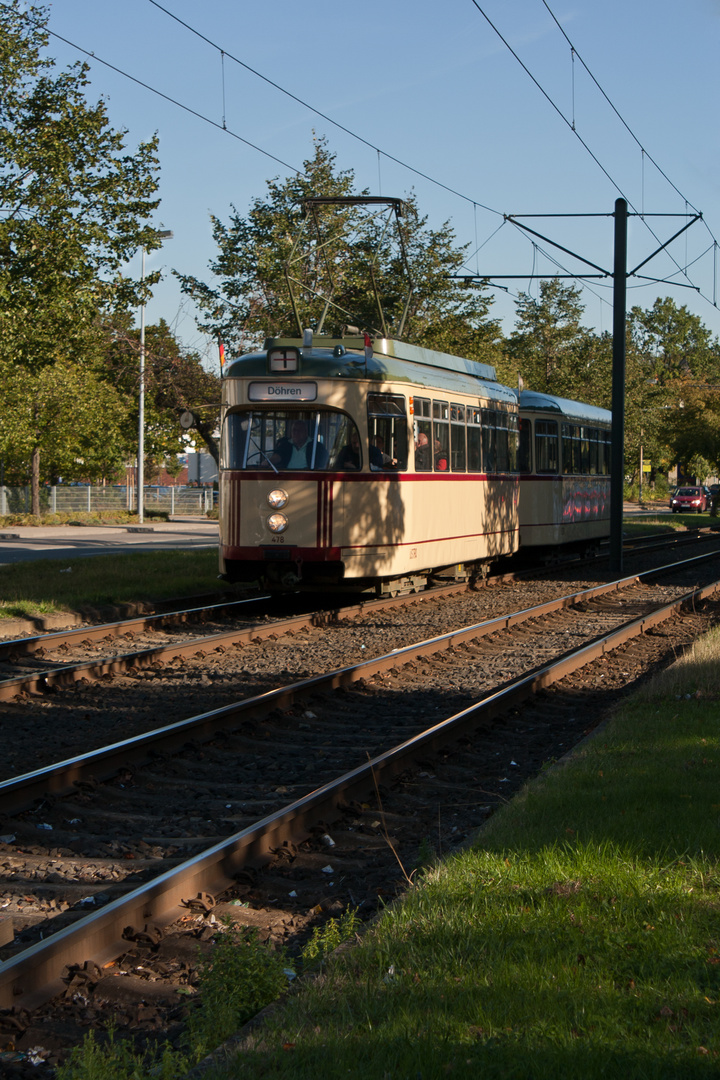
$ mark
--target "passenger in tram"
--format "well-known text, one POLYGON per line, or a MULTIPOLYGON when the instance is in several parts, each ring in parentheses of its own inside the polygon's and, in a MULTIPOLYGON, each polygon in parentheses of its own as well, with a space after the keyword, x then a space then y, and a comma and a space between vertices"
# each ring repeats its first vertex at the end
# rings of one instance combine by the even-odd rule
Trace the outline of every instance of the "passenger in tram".
MULTIPOLYGON (((362 465, 362 455, 359 435, 357 429, 353 427, 351 432, 349 444, 343 447, 337 459, 337 468, 341 470, 359 470, 362 465)), ((384 467, 382 451, 377 447, 376 441, 369 444, 369 457, 371 468, 376 469, 384 467)), ((391 461, 388 455, 387 461, 391 461)))
POLYGON ((372 469, 389 468, 397 467, 397 459, 384 452, 384 439, 382 435, 378 434, 374 438, 373 443, 370 448, 370 463, 372 469))
POLYGON ((350 442, 343 447, 337 459, 337 468, 341 470, 359 470, 362 465, 362 456, 359 435, 357 430, 353 425, 350 436, 350 442))
POLYGON ((328 457, 326 449, 319 441, 314 445, 310 437, 307 422, 303 419, 297 419, 292 422, 289 438, 285 436, 279 440, 271 457, 271 462, 282 469, 307 469, 312 467, 313 449, 315 449, 315 468, 326 468, 328 457))
POLYGON ((434 459, 435 469, 438 471, 446 471, 448 468, 448 462, 447 453, 442 448, 440 440, 436 438, 434 441, 434 459))
POLYGON ((431 467, 430 450, 428 436, 423 432, 419 432, 415 442, 415 469, 422 471, 429 471, 431 467))

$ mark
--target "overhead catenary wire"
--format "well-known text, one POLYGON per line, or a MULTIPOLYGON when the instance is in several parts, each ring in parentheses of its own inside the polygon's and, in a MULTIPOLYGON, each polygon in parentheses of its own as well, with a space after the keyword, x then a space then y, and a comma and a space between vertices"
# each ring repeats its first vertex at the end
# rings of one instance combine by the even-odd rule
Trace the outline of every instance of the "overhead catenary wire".
MULTIPOLYGON (((649 225, 646 219, 647 215, 641 213, 608 171, 586 141, 579 133, 575 127, 574 118, 570 120, 541 84, 490 18, 477 0, 469 0, 482 16, 503 44, 522 68, 553 109, 573 133, 601 171, 636 214, 640 217, 643 223, 655 240, 660 244, 660 238, 649 225)), ((701 288, 691 281, 685 270, 670 252, 666 251, 668 256, 677 268, 678 272, 686 276, 690 286, 709 303, 714 303, 703 293, 701 288)), ((562 31, 571 48, 576 52, 572 43, 562 31)), ((678 189, 668 180, 676 192, 684 199, 678 189)), ((545 0, 541 0, 549 12, 550 10, 545 0)), ((694 211, 702 219, 701 211, 694 211)), ((686 206, 691 204, 685 199, 686 206)), ((556 25, 560 25, 555 18, 556 25)), ((607 100, 607 95, 602 91, 607 100)))
POLYGON ((625 129, 640 149, 643 156, 649 160, 660 174, 679 196, 690 205, 695 213, 700 213, 678 188, 655 160, 648 152, 612 101, 598 80, 585 62, 552 10, 546 0, 540 0, 572 50, 573 62, 576 57, 592 81, 625 129))
POLYGON ((502 212, 458 191, 390 153, 310 104, 306 101, 226 50, 161 4, 156 0, 148 0, 152 5, 219 52, 224 52, 225 56, 272 87, 335 127, 394 163, 465 201, 479 206, 490 213, 501 216, 502 212))
MULTIPOLYGON (((348 135, 376 151, 378 158, 378 169, 381 154, 402 167, 409 170, 433 184, 466 201, 472 202, 475 209, 479 206, 489 212, 499 214, 497 210, 465 195, 392 155, 316 108, 301 98, 223 48, 200 31, 176 15, 157 0, 147 0, 156 8, 213 48, 227 56, 240 66, 348 135)), ((576 129, 574 111, 575 88, 573 66, 573 116, 571 122, 547 93, 489 18, 476 0, 472 2, 555 110, 568 125, 600 169, 615 188, 635 210, 631 200, 624 195, 622 189, 576 129)), ((589 70, 566 34, 562 31, 571 48, 573 59, 576 55, 603 95, 625 126, 629 128, 589 70)), ((669 251, 669 256, 680 273, 686 273, 669 251)), ((563 30, 547 4, 542 0, 558 27, 563 30)), ((660 244, 660 237, 645 223, 652 236, 660 244)), ((691 282, 692 287, 707 300, 701 290, 691 282)), ((664 177, 665 175, 652 158, 648 156, 664 177)), ((668 180, 674 190, 680 191, 668 180)))
MULTIPOLYGON (((644 219, 645 167, 646 158, 650 162, 667 183, 684 202, 687 210, 689 208, 696 214, 701 214, 698 209, 676 185, 645 147, 618 109, 576 48, 546 0, 540 0, 571 49, 573 68, 573 131, 575 126, 574 105, 574 88, 575 84, 574 65, 576 57, 595 86, 620 122, 641 151, 641 206, 640 217, 644 219)), ((701 219, 713 241, 717 242, 715 237, 702 214, 701 219)))
MULTIPOLYGON (((455 196, 472 204, 475 212, 478 206, 492 214, 499 215, 499 211, 447 185, 421 170, 385 151, 360 135, 323 113, 236 57, 176 16, 156 0, 148 0, 158 9, 217 50, 220 54, 223 67, 223 118, 222 125, 199 111, 188 106, 99 56, 95 53, 82 47, 43 25, 46 32, 66 44, 138 85, 206 123, 228 134, 294 173, 299 174, 301 170, 226 127, 225 104, 224 66, 226 57, 236 63, 339 129, 376 151, 379 163, 381 155, 455 196)), ((471 0, 476 7, 516 58, 543 95, 571 129, 575 126, 565 116, 487 17, 476 0, 471 0)), ((617 190, 621 189, 583 139, 575 132, 580 141, 601 170, 617 190)), ((679 273, 687 275, 685 269, 669 254, 679 273)), ((693 284, 701 296, 716 306, 718 305, 693 284)), ((572 49, 587 71, 587 66, 571 44, 572 49)), ((607 96, 590 72, 592 78, 607 99, 607 96)), ((582 274, 578 274, 578 281, 582 281, 582 274)), ((650 158, 659 170, 664 175, 652 158, 650 158)), ((486 275, 489 280, 493 275, 486 275)), ((0 4, 3 8, 9 5, 0 4)), ((653 236, 658 237, 650 230, 653 236)))

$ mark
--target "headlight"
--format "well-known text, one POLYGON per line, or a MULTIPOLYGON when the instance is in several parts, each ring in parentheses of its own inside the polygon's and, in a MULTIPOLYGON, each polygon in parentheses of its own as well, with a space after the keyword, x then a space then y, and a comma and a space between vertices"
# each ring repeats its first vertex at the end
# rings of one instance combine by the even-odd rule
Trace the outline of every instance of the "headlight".
POLYGON ((277 510, 281 509, 288 503, 288 495, 283 489, 275 489, 268 494, 267 501, 270 507, 277 510))
POLYGON ((276 513, 269 516, 267 520, 267 525, 270 531, 274 533, 281 533, 287 528, 288 520, 284 514, 276 513))

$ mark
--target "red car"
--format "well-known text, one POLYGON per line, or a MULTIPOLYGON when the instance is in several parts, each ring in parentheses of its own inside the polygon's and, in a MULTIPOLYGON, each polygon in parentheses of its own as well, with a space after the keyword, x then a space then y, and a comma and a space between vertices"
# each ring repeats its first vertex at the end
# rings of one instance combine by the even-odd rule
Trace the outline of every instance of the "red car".
POLYGON ((701 513, 707 510, 708 502, 704 488, 697 486, 691 487, 679 487, 670 500, 670 506, 673 513, 682 512, 696 512, 701 513))

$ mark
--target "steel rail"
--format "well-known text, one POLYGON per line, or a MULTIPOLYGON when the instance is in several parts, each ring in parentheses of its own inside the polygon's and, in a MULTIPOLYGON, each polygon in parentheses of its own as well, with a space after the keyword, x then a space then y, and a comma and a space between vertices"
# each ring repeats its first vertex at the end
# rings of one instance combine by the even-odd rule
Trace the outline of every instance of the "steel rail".
MULTIPOLYGON (((35 800, 48 794, 60 796, 70 793, 77 782, 84 779, 107 780, 124 767, 146 763, 153 752, 176 750, 191 741, 206 741, 235 722, 265 715, 274 708, 287 708, 296 700, 318 691, 322 692, 376 675, 416 657, 428 656, 467 641, 486 636, 536 618, 577 605, 613 592, 618 592, 678 567, 709 560, 710 556, 702 555, 682 563, 656 568, 554 599, 534 606, 457 629, 363 662, 299 681, 144 733, 0 782, 0 812, 15 813, 30 807, 35 800)), ((278 632, 276 624, 267 628, 267 634, 278 632)), ((243 632, 258 637, 254 630, 243 632)))
MULTIPOLYGON (((715 592, 720 586, 720 580, 683 595, 648 615, 644 615, 619 628, 488 695, 475 704, 350 771, 168 871, 0 965, 0 1007, 29 1007, 60 989, 60 974, 65 966, 91 959, 102 965, 123 950, 122 929, 128 925, 142 926, 150 920, 158 926, 168 925, 187 909, 189 902, 200 892, 218 893, 230 887, 237 872, 244 866, 261 863, 284 842, 302 843, 316 822, 333 822, 349 800, 362 800, 380 782, 405 769, 419 756, 474 729, 510 709, 528 697, 715 592)), ((393 665, 413 647, 379 658, 393 665)), ((353 669, 344 669, 330 677, 352 676, 353 669)), ((296 687, 317 684, 317 680, 307 680, 296 687)), ((458 640, 458 632, 442 637, 458 640)), ((263 696, 267 701, 282 691, 263 696)))
POLYGON ((0 658, 36 652, 41 649, 53 650, 75 642, 103 640, 112 636, 117 637, 130 633, 140 633, 153 628, 198 618, 206 614, 214 615, 226 613, 268 599, 267 594, 243 599, 133 617, 106 623, 74 628, 21 638, 0 640, 0 658))
MULTIPOLYGON (((231 613, 234 609, 268 600, 270 594, 261 594, 243 599, 162 612, 99 624, 74 628, 20 638, 0 640, 0 659, 36 652, 42 649, 51 651, 74 642, 99 641, 132 633, 138 633, 179 622, 189 621, 207 614, 231 613)), ((312 616, 314 625, 337 618, 339 613, 350 615, 378 608, 390 608, 410 602, 417 602, 468 589, 467 583, 455 583, 447 586, 436 586, 426 592, 363 601, 359 604, 331 609, 330 613, 317 612, 312 616)), ((650 537, 629 538, 623 543, 629 550, 637 546, 676 546, 704 539, 698 534, 670 537, 666 534, 657 534, 650 537)), ((0 681, 0 701, 27 688, 29 693, 42 689, 42 674, 36 679, 28 675, 28 687, 24 686, 23 678, 0 681), (3 688, 7 685, 9 695, 3 695, 3 688)), ((94 661, 84 665, 76 665, 77 669, 83 671, 82 678, 93 678, 92 668, 94 661)), ((517 578, 517 573, 491 575, 490 580, 503 581, 517 578)), ((57 670, 70 674, 75 665, 58 665, 57 670)), ((129 658, 143 655, 143 650, 126 654, 129 658)), ((710 527, 711 531, 720 531, 720 526, 710 527)), ((584 560, 569 560, 570 565, 584 560)), ((98 677, 109 673, 102 669, 98 677)), ((523 571, 523 576, 533 571, 523 571)))
POLYGON ((200 714, 176 722, 10 779, 0 782, 0 812, 15 813, 30 807, 35 800, 48 794, 60 796, 70 793, 77 782, 84 779, 107 780, 123 767, 147 763, 152 752, 174 750, 187 744, 190 740, 201 741, 210 739, 234 722, 265 715, 274 708, 287 708, 297 699, 317 691, 332 690, 363 678, 371 677, 412 658, 431 655, 465 641, 479 638, 611 592, 619 591, 638 583, 641 577, 637 575, 611 582, 461 628, 357 664, 312 677, 200 714))
MULTIPOLYGON (((443 586, 418 594, 366 601, 355 605, 307 613, 269 623, 192 638, 183 642, 140 649, 109 658, 59 665, 0 681, 0 701, 11 699, 21 693, 42 693, 55 686, 68 686, 78 681, 97 681, 110 674, 120 674, 131 669, 144 669, 160 662, 179 657, 190 657, 229 645, 237 645, 265 639, 274 635, 292 633, 313 626, 328 625, 339 618, 429 600, 467 590, 467 583, 443 586)), ((114 632, 118 635, 129 631, 132 624, 144 620, 129 620, 124 622, 97 627, 93 636, 97 639, 114 632)), ((82 641, 91 639, 91 634, 72 630, 82 641)), ((45 637, 53 639, 53 644, 61 644, 52 634, 45 637)))

